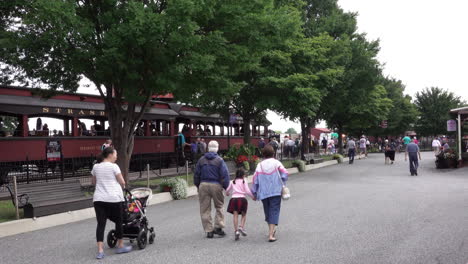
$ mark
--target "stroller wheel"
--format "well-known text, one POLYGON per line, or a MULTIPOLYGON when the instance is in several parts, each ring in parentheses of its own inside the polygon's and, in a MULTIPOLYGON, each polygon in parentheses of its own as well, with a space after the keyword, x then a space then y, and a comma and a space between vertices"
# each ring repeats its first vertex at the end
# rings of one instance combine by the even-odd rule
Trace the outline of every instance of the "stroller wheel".
POLYGON ((115 247, 117 243, 116 232, 113 228, 112 230, 110 230, 107 236, 107 243, 110 248, 114 248, 115 247))
POLYGON ((137 244, 139 248, 140 249, 144 249, 146 247, 148 239, 148 234, 146 229, 142 229, 139 234, 137 240, 137 244))
POLYGON ((149 244, 153 244, 155 240, 155 233, 153 228, 151 228, 150 231, 149 240, 149 244))

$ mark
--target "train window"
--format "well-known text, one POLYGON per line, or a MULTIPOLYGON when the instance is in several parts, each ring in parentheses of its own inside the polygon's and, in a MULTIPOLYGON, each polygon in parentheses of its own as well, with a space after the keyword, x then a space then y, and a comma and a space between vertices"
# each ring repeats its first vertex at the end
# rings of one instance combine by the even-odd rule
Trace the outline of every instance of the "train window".
POLYGON ((20 124, 20 123, 17 117, 4 115, 0 115, 0 137, 2 137, 19 136, 21 131, 20 124))
POLYGON ((78 121, 78 135, 81 136, 106 136, 110 135, 110 131, 109 129, 108 122, 103 120, 99 120, 88 118, 80 118, 78 121))
POLYGON ((65 136, 64 129, 64 121, 63 119, 48 117, 34 117, 28 119, 29 136, 40 136, 44 137, 53 136, 65 136))

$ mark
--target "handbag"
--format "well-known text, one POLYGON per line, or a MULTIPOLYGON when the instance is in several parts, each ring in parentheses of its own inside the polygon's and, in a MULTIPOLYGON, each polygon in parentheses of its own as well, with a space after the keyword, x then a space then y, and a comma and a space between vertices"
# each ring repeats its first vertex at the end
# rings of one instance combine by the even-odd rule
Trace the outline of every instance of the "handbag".
POLYGON ((291 198, 290 189, 286 186, 285 186, 282 180, 281 175, 279 172, 278 168, 277 167, 276 171, 280 180, 280 181, 282 184, 282 190, 281 195, 283 200, 289 200, 290 196, 291 198))

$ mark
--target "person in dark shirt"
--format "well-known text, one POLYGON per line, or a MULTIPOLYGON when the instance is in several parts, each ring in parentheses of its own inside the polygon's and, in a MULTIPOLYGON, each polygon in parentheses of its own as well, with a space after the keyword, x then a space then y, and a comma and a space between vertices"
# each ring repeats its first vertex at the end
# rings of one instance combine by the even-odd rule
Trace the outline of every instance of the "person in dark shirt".
POLYGON ((421 156, 419 147, 418 145, 414 143, 414 138, 406 147, 405 157, 405 161, 407 161, 409 156, 409 160, 410 170, 411 176, 418 176, 418 165, 419 167, 418 156, 420 161, 421 160, 421 156))
POLYGON ((327 153, 328 142, 326 138, 324 137, 322 141, 321 140, 322 146, 322 147, 324 150, 324 154, 328 154, 327 153))

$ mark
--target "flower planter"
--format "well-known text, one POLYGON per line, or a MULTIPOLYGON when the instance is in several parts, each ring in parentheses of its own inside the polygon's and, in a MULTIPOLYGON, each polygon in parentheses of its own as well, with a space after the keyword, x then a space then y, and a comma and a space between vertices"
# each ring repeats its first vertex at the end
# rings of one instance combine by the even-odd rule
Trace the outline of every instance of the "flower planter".
POLYGON ((453 159, 449 159, 448 161, 447 159, 447 164, 448 168, 457 168, 458 163, 457 160, 453 159))
POLYGON ((163 186, 162 191, 165 192, 171 192, 172 188, 173 187, 167 186, 163 186))

